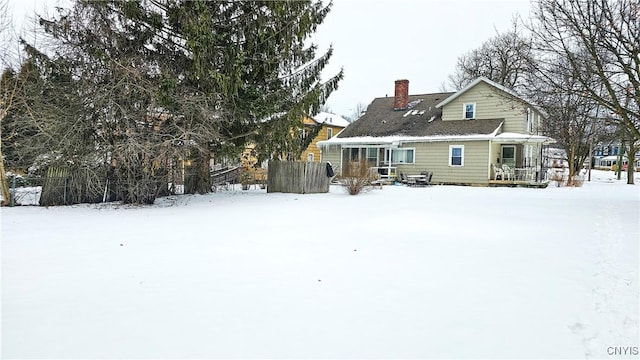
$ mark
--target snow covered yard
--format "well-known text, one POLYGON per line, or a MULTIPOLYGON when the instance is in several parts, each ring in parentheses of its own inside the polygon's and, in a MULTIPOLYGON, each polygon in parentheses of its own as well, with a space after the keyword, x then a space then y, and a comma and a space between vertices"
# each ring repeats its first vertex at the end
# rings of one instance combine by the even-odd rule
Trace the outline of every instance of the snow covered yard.
POLYGON ((390 186, 352 197, 336 186, 327 195, 268 194, 263 190, 221 192, 204 196, 184 196, 161 199, 153 206, 86 205, 48 208, 30 207, 2 208, 2 358, 510 358, 635 358, 631 356, 609 356, 613 348, 638 347, 639 291, 640 186, 628 186, 605 172, 597 172, 594 181, 579 188, 555 188, 540 189, 437 186, 426 188, 390 186))

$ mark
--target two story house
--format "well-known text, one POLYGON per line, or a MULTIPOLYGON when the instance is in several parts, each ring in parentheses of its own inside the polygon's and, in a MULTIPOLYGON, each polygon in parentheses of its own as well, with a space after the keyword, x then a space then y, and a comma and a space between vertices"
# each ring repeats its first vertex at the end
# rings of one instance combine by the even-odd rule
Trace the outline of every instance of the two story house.
POLYGON ((411 175, 427 171, 433 172, 432 183, 447 184, 482 185, 517 181, 532 182, 541 179, 542 155, 542 146, 555 140, 538 134, 544 113, 530 102, 508 89, 482 76, 459 91, 416 95, 408 95, 409 80, 396 80, 394 97, 377 98, 369 105, 365 114, 335 137, 318 143, 322 151, 322 160, 331 162, 339 172, 346 162, 366 160, 383 178, 394 179, 401 173, 411 175))
POLYGON ((321 161, 321 150, 317 145, 319 141, 327 140, 332 138, 349 125, 349 121, 338 115, 326 112, 320 112, 312 117, 305 117, 303 121, 304 127, 303 131, 303 136, 306 136, 305 132, 307 131, 315 135, 305 150, 302 152, 300 160, 302 161, 317 162, 321 161), (315 128, 316 127, 320 127, 319 131, 308 131, 315 128))

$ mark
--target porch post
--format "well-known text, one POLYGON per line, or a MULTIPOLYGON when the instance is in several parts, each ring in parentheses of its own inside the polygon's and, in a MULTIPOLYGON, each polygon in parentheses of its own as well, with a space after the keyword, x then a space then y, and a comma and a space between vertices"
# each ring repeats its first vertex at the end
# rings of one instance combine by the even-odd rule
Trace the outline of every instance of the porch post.
POLYGON ((492 165, 491 167, 493 155, 492 150, 492 142, 490 139, 488 142, 488 151, 489 155, 488 158, 488 162, 487 171, 488 175, 487 179, 490 180, 491 180, 491 173, 492 165))
POLYGON ((392 151, 390 147, 389 149, 389 154, 388 169, 387 171, 388 181, 391 177, 391 171, 392 155, 392 151))

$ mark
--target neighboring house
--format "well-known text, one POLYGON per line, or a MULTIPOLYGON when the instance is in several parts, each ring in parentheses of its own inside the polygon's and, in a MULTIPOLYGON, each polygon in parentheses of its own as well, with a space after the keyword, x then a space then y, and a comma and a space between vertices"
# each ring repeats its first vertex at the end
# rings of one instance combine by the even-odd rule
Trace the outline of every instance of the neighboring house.
MULTIPOLYGON (((292 136, 299 136, 303 138, 310 134, 315 134, 315 136, 310 142, 306 149, 302 152, 299 160, 303 161, 320 162, 320 150, 316 145, 319 141, 330 139, 344 129, 350 122, 337 115, 325 112, 321 112, 316 115, 302 119, 303 123, 302 133, 296 134, 297 130, 292 130, 292 136), (321 128, 317 129, 318 125, 321 128)), ((256 156, 252 154, 252 150, 256 147, 254 143, 248 143, 245 148, 241 156, 240 162, 240 166, 247 169, 255 179, 261 181, 266 180, 266 170, 267 162, 257 165, 258 160, 256 156)), ((284 153, 281 158, 288 158, 284 153)))
POLYGON ((307 148, 302 152, 300 160, 304 161, 317 162, 321 161, 321 151, 317 144, 320 141, 327 140, 332 138, 349 125, 348 121, 340 116, 335 114, 325 112, 321 112, 316 115, 311 117, 305 117, 304 121, 303 137, 307 136, 305 132, 314 127, 319 126, 321 127, 317 134, 309 144, 307 148))
POLYGON ((364 115, 335 137, 318 143, 322 151, 322 160, 331 162, 339 172, 346 162, 366 159, 372 167, 378 170, 382 178, 395 179, 399 173, 411 175, 427 171, 433 172, 432 183, 449 184, 487 185, 494 183, 515 182, 519 180, 530 182, 541 178, 541 154, 543 145, 555 142, 550 137, 538 135, 543 113, 534 105, 508 89, 484 77, 477 79, 459 91, 417 95, 408 95, 408 80, 395 81, 395 97, 375 98, 364 115), (503 173, 503 167, 510 172, 503 173))

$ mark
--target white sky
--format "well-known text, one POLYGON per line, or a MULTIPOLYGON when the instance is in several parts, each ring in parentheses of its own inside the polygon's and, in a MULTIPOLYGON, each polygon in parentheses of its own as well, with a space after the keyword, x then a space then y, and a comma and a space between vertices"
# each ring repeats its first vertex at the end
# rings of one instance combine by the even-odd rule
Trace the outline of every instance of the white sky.
POLYGON ((340 67, 344 68, 345 76, 337 91, 330 96, 328 104, 332 112, 349 116, 360 101, 366 106, 376 97, 393 96, 395 79, 409 79, 409 94, 438 92, 442 84, 453 71, 458 57, 477 47, 500 31, 509 30, 514 14, 527 17, 531 5, 528 0, 381 0, 334 0, 334 6, 314 37, 321 51, 333 43, 334 53, 325 75, 336 74, 340 67))
MULTIPOLYGON (((344 68, 345 76, 337 91, 332 94, 327 103, 332 112, 341 115, 350 115, 359 102, 368 105, 376 97, 393 96, 395 80, 405 78, 410 80, 409 90, 411 94, 437 92, 453 71, 457 58, 463 54, 479 46, 499 31, 504 31, 508 29, 515 14, 526 17, 530 8, 529 0, 334 0, 334 6, 325 21, 311 39, 319 46, 318 53, 322 53, 332 44, 334 48, 334 55, 322 76, 326 78, 344 68)), ((14 22, 18 25, 27 14, 57 5, 62 0, 8 0, 14 10, 14 22)))

